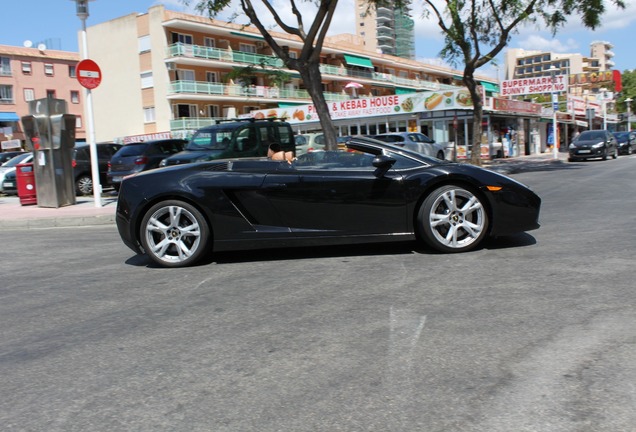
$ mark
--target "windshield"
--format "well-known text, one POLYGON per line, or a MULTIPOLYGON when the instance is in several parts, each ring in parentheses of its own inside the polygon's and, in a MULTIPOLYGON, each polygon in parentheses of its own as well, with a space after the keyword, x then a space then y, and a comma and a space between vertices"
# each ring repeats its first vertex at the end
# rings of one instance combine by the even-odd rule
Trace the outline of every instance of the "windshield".
POLYGON ((142 155, 146 148, 148 144, 128 144, 120 149, 117 153, 118 156, 123 157, 137 156, 142 155))
POLYGON ((232 140, 233 133, 238 129, 234 128, 220 128, 209 131, 210 130, 202 130, 195 133, 190 142, 186 145, 186 150, 224 150, 228 148, 232 140))
POLYGON ((605 136, 605 132, 601 131, 584 131, 586 132, 582 132, 578 138, 578 140, 604 140, 606 135, 605 136))
POLYGON ((26 154, 16 156, 8 161, 2 166, 6 167, 14 167, 18 164, 19 164, 31 155, 31 153, 24 153, 26 154))

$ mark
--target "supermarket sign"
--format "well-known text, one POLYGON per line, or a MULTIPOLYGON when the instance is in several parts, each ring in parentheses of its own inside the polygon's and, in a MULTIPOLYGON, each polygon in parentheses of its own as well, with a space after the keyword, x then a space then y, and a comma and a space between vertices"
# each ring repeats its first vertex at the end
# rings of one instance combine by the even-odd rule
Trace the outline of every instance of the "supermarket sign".
MULTIPOLYGON (((436 92, 424 92, 408 94, 381 96, 366 98, 352 99, 335 102, 327 102, 331 118, 335 120, 398 114, 427 112, 451 109, 473 109, 472 99, 467 89, 459 89, 436 92)), ((313 104, 291 107, 252 111, 244 116, 258 119, 273 118, 285 118, 289 123, 296 124, 319 121, 318 114, 313 104)))
POLYGON ((556 92, 565 92, 567 88, 567 84, 566 75, 556 75, 553 77, 541 77, 507 80, 501 81, 500 91, 500 95, 505 97, 509 96, 533 94, 540 94, 556 92))

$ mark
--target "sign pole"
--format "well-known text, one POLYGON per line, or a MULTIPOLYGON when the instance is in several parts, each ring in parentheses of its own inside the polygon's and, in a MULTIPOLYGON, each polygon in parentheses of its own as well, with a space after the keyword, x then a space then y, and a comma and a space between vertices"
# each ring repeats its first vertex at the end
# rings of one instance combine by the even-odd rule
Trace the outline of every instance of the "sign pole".
MULTIPOLYGON (((82 63, 88 59, 88 50, 86 28, 86 19, 88 16, 88 4, 84 3, 85 11, 78 15, 82 22, 82 29, 81 33, 82 39, 82 55, 83 61, 79 63, 76 69, 76 73, 81 85, 85 87, 86 91, 86 103, 87 125, 88 141, 90 153, 93 191, 95 207, 102 207, 101 195, 102 189, 99 177, 98 157, 95 136, 93 111, 91 90, 99 84, 99 81, 96 86, 87 85, 81 80, 86 77, 82 77, 82 63)), ((101 79, 101 72, 98 77, 101 79)))

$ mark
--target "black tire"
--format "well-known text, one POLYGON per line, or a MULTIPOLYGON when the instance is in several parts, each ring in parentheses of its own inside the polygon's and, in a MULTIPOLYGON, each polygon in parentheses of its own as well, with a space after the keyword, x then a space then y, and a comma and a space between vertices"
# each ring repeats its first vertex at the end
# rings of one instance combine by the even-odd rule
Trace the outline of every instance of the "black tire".
POLYGON ((164 267, 176 268, 189 266, 194 264, 206 255, 210 245, 210 229, 204 216, 193 206, 185 202, 176 200, 168 200, 154 205, 146 213, 143 218, 140 230, 140 237, 141 243, 146 253, 152 261, 164 267))
POLYGON ((92 195, 93 189, 92 177, 88 175, 81 175, 75 180, 76 194, 79 195, 92 195))
POLYGON ((450 253, 465 252, 477 247, 487 235, 489 221, 486 209, 481 197, 469 189, 455 185, 447 185, 434 190, 424 201, 420 207, 417 218, 418 230, 422 241, 438 251, 450 253))

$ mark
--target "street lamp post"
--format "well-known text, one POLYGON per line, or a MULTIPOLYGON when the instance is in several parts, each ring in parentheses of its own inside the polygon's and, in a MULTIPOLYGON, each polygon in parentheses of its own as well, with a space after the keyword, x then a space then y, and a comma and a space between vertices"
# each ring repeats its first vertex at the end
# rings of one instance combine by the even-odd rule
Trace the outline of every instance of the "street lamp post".
MULTIPOLYGON (((102 189, 99 177, 99 172, 97 150, 95 136, 92 100, 92 91, 86 87, 85 92, 86 96, 85 99, 86 103, 88 143, 89 144, 92 176, 93 192, 95 207, 102 207, 101 196, 102 189)), ((86 20, 89 16, 88 3, 95 0, 70 0, 76 2, 76 14, 82 23, 81 40, 82 38, 82 59, 88 59, 88 50, 86 30, 86 20)))
POLYGON ((634 100, 630 98, 625 99, 625 100, 627 108, 627 131, 630 132, 631 132, 630 113, 630 103, 634 100))
POLYGON ((550 69, 552 76, 553 91, 552 92, 553 116, 553 153, 554 159, 558 159, 558 145, 557 138, 558 140, 557 125, 558 98, 558 94, 555 90, 556 82, 555 72, 556 74, 557 68, 553 65, 551 65, 550 69))

